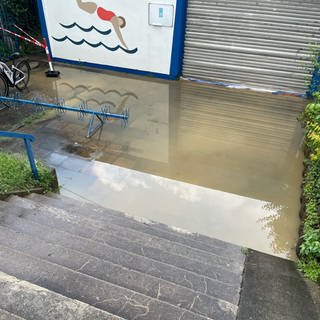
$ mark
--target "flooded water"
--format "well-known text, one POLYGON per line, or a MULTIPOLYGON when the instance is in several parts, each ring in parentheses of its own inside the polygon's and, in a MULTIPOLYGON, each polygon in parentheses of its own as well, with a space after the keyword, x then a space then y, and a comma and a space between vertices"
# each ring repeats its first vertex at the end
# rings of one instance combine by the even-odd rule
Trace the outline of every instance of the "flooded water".
POLYGON ((294 249, 298 234, 300 204, 299 200, 303 158, 301 153, 302 131, 297 118, 307 102, 301 98, 202 85, 186 82, 166 81, 59 66, 62 78, 56 79, 45 78, 42 69, 34 70, 32 75, 31 92, 41 92, 53 98, 64 98, 66 105, 77 106, 86 102, 90 108, 99 109, 106 104, 112 113, 121 113, 127 106, 130 110, 129 126, 122 128, 120 121, 109 121, 100 132, 90 139, 86 138, 88 119, 80 122, 76 114, 66 113, 44 123, 36 128, 35 134, 39 137, 48 160, 54 154, 68 159, 58 172, 61 179, 73 170, 74 174, 69 180, 64 178, 65 192, 85 196, 89 199, 119 210, 218 238, 290 259, 295 259, 294 249), (72 153, 96 161, 73 162, 72 153), (100 170, 87 170, 89 164, 98 166, 100 170), (89 181, 90 177, 99 180, 99 185, 89 181), (117 181, 118 188, 110 186, 111 181, 117 181), (97 190, 102 194, 99 199, 95 198, 97 190))

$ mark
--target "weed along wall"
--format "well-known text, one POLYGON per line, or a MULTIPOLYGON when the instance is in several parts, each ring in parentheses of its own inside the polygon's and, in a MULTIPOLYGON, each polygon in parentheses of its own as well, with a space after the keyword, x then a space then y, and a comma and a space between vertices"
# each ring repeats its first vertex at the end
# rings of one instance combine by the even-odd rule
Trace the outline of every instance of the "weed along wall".
POLYGON ((97 67, 141 74, 147 73, 166 78, 177 78, 181 72, 185 17, 186 13, 186 4, 184 0, 107 0, 93 0, 89 1, 75 0, 38 0, 41 22, 43 33, 47 41, 52 58, 57 61, 79 63, 97 67))

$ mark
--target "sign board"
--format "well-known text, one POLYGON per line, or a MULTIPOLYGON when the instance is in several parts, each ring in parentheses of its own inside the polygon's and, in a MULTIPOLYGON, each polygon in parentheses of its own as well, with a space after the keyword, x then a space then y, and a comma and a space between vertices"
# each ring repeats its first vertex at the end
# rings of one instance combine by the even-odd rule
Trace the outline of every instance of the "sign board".
POLYGON ((151 0, 92 0, 88 1, 78 0, 38 0, 41 22, 44 35, 47 40, 51 56, 54 61, 58 61, 85 64, 85 65, 141 74, 152 74, 160 77, 175 78, 179 76, 181 71, 186 13, 186 2, 182 0, 163 0, 160 4, 151 0))

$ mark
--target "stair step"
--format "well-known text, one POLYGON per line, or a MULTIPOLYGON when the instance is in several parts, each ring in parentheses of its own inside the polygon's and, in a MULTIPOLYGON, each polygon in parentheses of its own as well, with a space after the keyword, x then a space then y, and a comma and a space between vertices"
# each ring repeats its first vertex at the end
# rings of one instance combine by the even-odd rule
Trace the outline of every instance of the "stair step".
MULTIPOLYGON (((242 261, 236 261, 232 258, 222 257, 216 254, 214 254, 197 249, 192 248, 166 239, 153 236, 146 233, 142 232, 143 228, 139 231, 134 230, 123 226, 120 226, 109 221, 100 220, 93 216, 87 217, 82 215, 78 216, 78 211, 74 211, 72 214, 85 220, 88 226, 90 221, 92 227, 96 227, 107 232, 118 238, 129 238, 140 246, 147 246, 155 249, 164 251, 168 254, 183 256, 202 264, 216 266, 223 268, 238 274, 242 274, 243 270, 242 268, 243 264, 242 261)), ((44 208, 52 209, 53 207, 43 204, 44 208)), ((141 227, 144 227, 143 223, 141 227)))
POLYGON ((47 242, 88 254, 94 257, 120 265, 131 270, 134 270, 154 277, 159 278, 186 288, 191 289, 203 294, 222 299, 238 306, 241 281, 231 285, 220 282, 164 263, 116 248, 92 240, 77 236, 45 226, 18 216, 23 215, 24 209, 19 208, 12 214, 0 214, 1 220, 1 225, 7 226, 13 230, 34 236, 47 242))
MULTIPOLYGON (((39 206, 31 200, 19 198, 11 198, 10 203, 15 206, 19 206, 30 210, 25 210, 23 214, 25 218, 61 230, 77 235, 95 240, 102 243, 106 243, 112 246, 119 248, 163 262, 208 277, 212 279, 231 284, 239 281, 242 273, 230 271, 218 265, 200 263, 187 257, 171 254, 159 249, 148 246, 148 237, 143 244, 135 241, 135 236, 128 234, 126 238, 119 237, 109 232, 106 225, 102 230, 100 223, 93 220, 80 217, 69 213, 64 210, 51 207, 39 206)), ((12 207, 7 209, 13 213, 17 208, 12 207)))
MULTIPOLYGON (((129 238, 141 244, 145 244, 147 236, 149 246, 159 249, 164 250, 168 253, 182 255, 202 263, 209 264, 218 265, 236 273, 242 274, 243 260, 237 261, 233 256, 229 257, 222 256, 210 251, 210 252, 201 250, 172 241, 165 238, 156 236, 144 231, 150 227, 144 223, 139 222, 116 211, 108 210, 100 212, 103 208, 99 208, 100 211, 95 211, 91 208, 78 206, 74 202, 74 204, 67 206, 69 213, 80 215, 85 218, 89 218, 95 221, 96 224, 99 220, 99 226, 111 232, 116 236, 129 238), (129 226, 133 223, 140 227, 133 229, 129 226)), ((50 198, 40 195, 33 194, 28 199, 41 203, 47 207, 51 205, 47 204, 47 199, 51 200, 50 198)), ((58 208, 65 209, 61 203, 60 199, 52 199, 60 204, 58 208)), ((71 198, 62 198, 61 200, 69 199, 71 198)), ((56 207, 53 203, 52 207, 56 207)), ((236 249, 240 251, 240 247, 236 249)))
MULTIPOLYGON (((195 313, 146 296, 141 294, 80 273, 69 269, 4 246, 0 245, 0 270, 11 275, 71 298, 78 300, 91 305, 115 315, 128 319, 146 319, 173 320, 179 319, 184 320, 202 320, 210 318, 199 315, 195 313)), ((236 314, 225 305, 220 305, 221 309, 225 313, 217 319, 236 320, 236 314)), ((195 310, 203 302, 196 298, 194 301, 193 309, 195 310)))
POLYGON ((53 320, 57 319, 62 320, 119 320, 123 319, 88 305, 79 301, 68 298, 30 283, 30 282, 20 280, 7 274, 0 272, 0 307, 10 312, 7 312, 2 312, 0 309, 0 320, 20 320, 24 319, 41 320, 53 320), (19 316, 12 315, 11 313, 19 314, 19 316))
MULTIPOLYGON (((6 311, 0 308, 0 320, 26 320, 22 318, 6 311)), ((0 295, 1 297, 1 293, 0 291, 0 295)))
POLYGON ((53 194, 49 197, 43 195, 33 194, 27 197, 43 204, 51 205, 62 209, 66 208, 70 213, 75 212, 80 215, 104 221, 140 231, 159 238, 163 238, 187 246, 204 251, 211 254, 217 254, 218 256, 225 257, 230 260, 234 259, 242 264, 245 258, 240 247, 220 240, 211 238, 206 236, 181 230, 177 228, 170 227, 164 224, 151 221, 145 219, 132 217, 120 212, 109 209, 107 209, 93 203, 83 202, 61 195, 53 194))
POLYGON ((212 318, 219 318, 224 315, 221 305, 226 309, 232 310, 235 315, 237 311, 237 306, 222 300, 216 299, 176 285, 172 283, 146 275, 94 257, 86 254, 42 241, 35 236, 29 236, 17 232, 5 227, 0 226, 0 244, 13 249, 38 258, 66 267, 70 269, 96 278, 143 294, 149 297, 155 298, 194 312, 212 318), (198 305, 196 310, 193 309, 195 299, 199 299, 202 303, 198 305))

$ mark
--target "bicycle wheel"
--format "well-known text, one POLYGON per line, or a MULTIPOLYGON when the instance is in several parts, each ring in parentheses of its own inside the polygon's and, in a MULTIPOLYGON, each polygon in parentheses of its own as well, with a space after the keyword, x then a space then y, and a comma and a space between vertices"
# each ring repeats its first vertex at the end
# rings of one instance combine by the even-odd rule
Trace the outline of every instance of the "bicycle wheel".
POLYGON ((5 77, 1 74, 0 75, 0 96, 6 96, 4 97, 8 96, 9 86, 8 88, 8 83, 5 77))
POLYGON ((27 60, 20 60, 15 67, 20 70, 14 70, 14 80, 16 84, 15 85, 18 90, 22 90, 26 88, 29 82, 30 76, 30 66, 27 60), (23 79, 23 80, 20 79, 24 78, 23 79))

